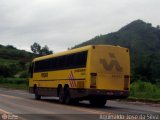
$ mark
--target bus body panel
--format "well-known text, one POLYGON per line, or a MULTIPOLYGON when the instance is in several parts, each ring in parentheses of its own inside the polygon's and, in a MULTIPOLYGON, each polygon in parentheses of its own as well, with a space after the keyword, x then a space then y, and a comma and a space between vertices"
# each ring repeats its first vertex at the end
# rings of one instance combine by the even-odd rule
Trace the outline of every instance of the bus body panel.
POLYGON ((40 72, 34 73, 32 82, 30 82, 30 86, 34 86, 34 84, 37 84, 39 88, 40 87, 44 87, 57 88, 58 84, 62 84, 63 87, 66 84, 68 84, 70 88, 81 88, 83 87, 79 85, 80 80, 81 81, 85 81, 86 77, 86 69, 84 68, 79 68, 75 69, 71 69, 63 70, 50 71, 40 72))
POLYGON ((109 47, 103 46, 97 46, 92 50, 91 55, 91 62, 91 66, 90 64, 91 69, 91 73, 96 73, 96 89, 117 90, 129 90, 130 78, 130 68, 129 53, 128 49, 120 47, 112 46, 107 46, 109 47))

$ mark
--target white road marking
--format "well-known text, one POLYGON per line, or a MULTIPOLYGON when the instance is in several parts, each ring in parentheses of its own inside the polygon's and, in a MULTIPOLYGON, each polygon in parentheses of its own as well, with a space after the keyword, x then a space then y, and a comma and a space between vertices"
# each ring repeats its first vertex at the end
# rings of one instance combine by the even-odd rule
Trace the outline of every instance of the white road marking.
POLYGON ((5 114, 11 114, 11 113, 6 111, 2 109, 0 109, 0 113, 5 114))

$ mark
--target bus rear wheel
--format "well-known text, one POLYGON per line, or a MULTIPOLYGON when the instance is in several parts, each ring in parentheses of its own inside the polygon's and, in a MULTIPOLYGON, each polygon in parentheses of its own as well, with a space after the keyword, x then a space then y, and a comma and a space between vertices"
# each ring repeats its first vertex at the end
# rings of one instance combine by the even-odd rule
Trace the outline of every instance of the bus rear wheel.
POLYGON ((70 104, 71 102, 71 98, 70 94, 69 87, 65 87, 67 88, 64 88, 64 103, 66 104, 70 104))
POLYGON ((64 89, 60 88, 59 93, 59 102, 63 104, 71 104, 72 100, 70 94, 70 92, 69 87, 64 87, 64 89))
POLYGON ((90 104, 93 106, 97 107, 101 107, 105 106, 105 105, 107 101, 107 100, 102 98, 96 99, 93 98, 89 100, 90 104))

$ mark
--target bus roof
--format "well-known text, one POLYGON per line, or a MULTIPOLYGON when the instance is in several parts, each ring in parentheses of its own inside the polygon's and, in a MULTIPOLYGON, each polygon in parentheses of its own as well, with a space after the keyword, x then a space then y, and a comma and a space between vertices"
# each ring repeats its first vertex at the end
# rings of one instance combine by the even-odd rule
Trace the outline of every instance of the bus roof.
POLYGON ((47 55, 40 57, 38 57, 34 59, 33 60, 32 62, 43 60, 55 57, 62 56, 68 54, 77 53, 78 52, 85 51, 89 49, 94 46, 108 46, 112 47, 110 46, 115 47, 120 47, 120 46, 106 45, 90 45, 82 47, 69 50, 66 51, 53 54, 47 55))

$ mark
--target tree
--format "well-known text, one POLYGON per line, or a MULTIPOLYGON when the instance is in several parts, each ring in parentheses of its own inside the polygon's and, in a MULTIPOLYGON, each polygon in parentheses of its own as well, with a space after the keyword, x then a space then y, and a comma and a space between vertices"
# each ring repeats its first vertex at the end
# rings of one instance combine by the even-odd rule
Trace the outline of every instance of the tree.
POLYGON ((42 47, 37 43, 35 42, 32 46, 31 44, 31 49, 33 52, 35 54, 39 56, 48 55, 53 53, 53 51, 49 50, 48 46, 46 45, 43 47, 42 47))
POLYGON ((32 50, 34 54, 39 55, 41 54, 41 46, 37 43, 36 42, 32 45, 31 46, 31 50, 32 50))
POLYGON ((41 50, 41 55, 46 55, 53 54, 53 51, 50 51, 47 45, 45 45, 41 50))

